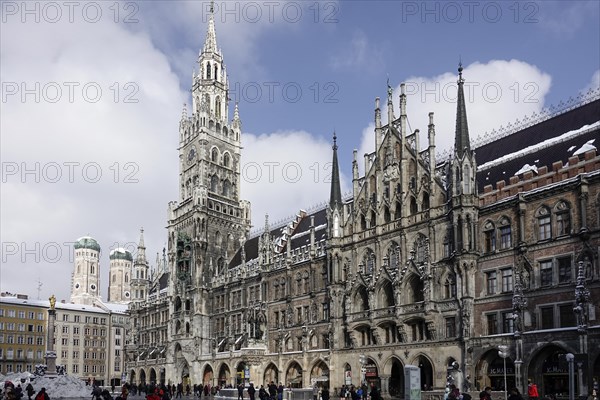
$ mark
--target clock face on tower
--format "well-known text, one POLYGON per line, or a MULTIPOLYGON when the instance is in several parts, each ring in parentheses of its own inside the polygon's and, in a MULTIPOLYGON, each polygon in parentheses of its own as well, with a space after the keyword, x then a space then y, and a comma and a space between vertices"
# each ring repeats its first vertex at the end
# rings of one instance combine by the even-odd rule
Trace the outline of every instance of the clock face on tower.
POLYGON ((188 153, 187 159, 188 163, 190 163, 194 160, 196 155, 196 151, 194 147, 192 147, 188 153))

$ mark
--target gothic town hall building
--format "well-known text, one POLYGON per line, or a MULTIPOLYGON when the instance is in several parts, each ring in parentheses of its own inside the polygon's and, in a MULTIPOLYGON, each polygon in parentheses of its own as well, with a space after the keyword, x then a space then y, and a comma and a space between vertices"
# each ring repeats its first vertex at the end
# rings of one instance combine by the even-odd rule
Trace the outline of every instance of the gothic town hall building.
MULTIPOLYGON (((537 115, 476 148, 470 140, 463 89, 462 68, 459 68, 454 154, 443 160, 436 154, 434 113, 430 113, 426 146, 419 142, 419 132, 407 131, 406 96, 402 87, 397 114, 393 106, 393 93, 389 89, 387 118, 382 117, 379 98, 375 103, 375 152, 353 160, 352 195, 345 198, 341 194, 335 135, 333 142, 333 177, 327 206, 310 212, 302 211, 284 225, 272 226, 266 220, 263 233, 250 237, 250 203, 240 198, 241 123, 237 105, 231 119, 228 114, 228 80, 222 53, 217 47, 214 19, 211 15, 206 40, 198 59, 200 67, 192 82, 192 110, 184 110, 179 127, 179 201, 169 203, 168 244, 156 274, 132 274, 131 337, 126 349, 128 381, 135 383, 178 382, 217 385, 278 382, 295 387, 358 385, 364 381, 377 383, 385 397, 404 397, 404 365, 419 366, 423 390, 443 390, 450 376, 466 388, 503 390, 505 372, 510 386, 524 391, 528 377, 537 382, 542 393, 566 394, 569 386, 565 353, 574 353, 581 366, 581 386, 585 391, 600 374, 600 160, 594 140, 600 138, 600 98, 595 91, 552 112, 537 115), (507 359, 499 357, 499 346, 507 346, 507 359), (365 176, 359 176, 358 162, 365 163, 365 176)), ((144 259, 136 267, 148 268, 144 259)))

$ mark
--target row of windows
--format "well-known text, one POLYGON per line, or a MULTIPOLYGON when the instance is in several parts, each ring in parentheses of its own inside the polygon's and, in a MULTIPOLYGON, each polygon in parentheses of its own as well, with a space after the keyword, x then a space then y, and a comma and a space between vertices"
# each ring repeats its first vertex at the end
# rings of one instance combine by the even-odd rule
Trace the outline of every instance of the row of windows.
POLYGON ((22 360, 26 358, 28 360, 33 360, 35 355, 36 360, 43 360, 43 354, 42 350, 35 351, 35 353, 33 349, 22 350, 24 349, 15 349, 9 348, 5 350, 0 347, 0 359, 13 360, 22 360))
POLYGON ((11 309, 0 308, 0 317, 3 317, 25 319, 27 315, 27 319, 33 319, 44 320, 44 313, 40 312, 36 313, 32 311, 28 311, 11 309))
MULTIPOLYGON (((86 328, 88 327, 84 328, 84 335, 89 336, 89 335, 96 336, 106 336, 106 329, 104 328, 98 329, 100 328, 86 328)), ((64 325, 61 330, 63 334, 69 334, 70 330, 70 326, 64 325)), ((80 334, 80 327, 77 326, 73 326, 73 334, 76 335, 80 334)), ((56 333, 59 327, 55 326, 54 328, 54 332, 56 333)))
POLYGON ((3 323, 5 322, 0 322, 0 331, 4 330, 8 331, 31 332, 35 332, 44 333, 44 325, 39 325, 19 323, 18 324, 11 322, 3 323))
POLYGON ((25 337, 20 335, 16 336, 16 341, 14 335, 8 335, 0 334, 0 343, 15 344, 13 343, 20 344, 26 344, 31 345, 35 344, 40 346, 44 345, 45 341, 43 336, 29 336, 25 337))
MULTIPOLYGON (((106 325, 106 318, 100 317, 95 317, 85 316, 84 320, 86 324, 90 324, 91 323, 95 324, 106 325)), ((62 314, 62 321, 65 322, 70 322, 71 316, 70 314, 62 314)), ((79 315, 73 315, 73 322, 78 323, 82 322, 81 321, 81 316, 79 315)))
MULTIPOLYGON (((523 283, 524 288, 539 287, 548 287, 571 283, 574 279, 574 268, 571 256, 561 256, 552 259, 542 260, 537 263, 539 271, 533 271, 533 278, 526 272, 523 283)), ((485 272, 486 286, 486 294, 491 295, 501 293, 513 292, 514 283, 512 267, 509 267, 485 272)))
POLYGON ((85 257, 98 258, 98 253, 94 252, 86 251, 76 251, 76 256, 80 257, 85 256, 85 257))
MULTIPOLYGON (((537 324, 537 329, 548 329, 572 327, 576 326, 576 318, 573 309, 573 303, 557 304, 541 306, 539 308, 537 324)), ((514 322, 513 311, 498 311, 500 312, 489 313, 485 315, 487 334, 490 335, 508 333, 514 333, 514 322)))

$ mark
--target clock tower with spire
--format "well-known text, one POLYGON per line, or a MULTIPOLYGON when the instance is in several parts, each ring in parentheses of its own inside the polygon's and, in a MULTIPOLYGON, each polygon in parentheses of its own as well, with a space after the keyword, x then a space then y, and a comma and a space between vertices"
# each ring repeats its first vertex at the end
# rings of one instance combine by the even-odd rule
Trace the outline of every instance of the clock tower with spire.
MULTIPOLYGON (((184 105, 179 127, 179 201, 169 203, 168 230, 168 254, 170 277, 171 316, 170 333, 173 339, 171 343, 184 349, 199 348, 187 354, 210 354, 210 290, 214 278, 227 268, 239 244, 245 240, 250 228, 250 203, 240 199, 241 125, 237 103, 231 121, 228 116, 228 79, 221 51, 217 46, 214 16, 214 9, 211 5, 206 39, 198 58, 199 70, 193 73, 191 91, 192 96, 191 111, 184 105)), ((169 353, 176 357, 183 352, 173 349, 169 353)), ((182 365, 181 360, 173 359, 174 365, 182 365)))

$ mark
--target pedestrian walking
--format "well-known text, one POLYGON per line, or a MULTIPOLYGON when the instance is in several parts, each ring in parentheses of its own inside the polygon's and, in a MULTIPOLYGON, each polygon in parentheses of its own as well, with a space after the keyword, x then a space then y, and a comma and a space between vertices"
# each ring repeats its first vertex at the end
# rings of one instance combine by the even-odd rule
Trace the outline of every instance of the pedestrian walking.
POLYGON ((529 400, 538 400, 539 396, 538 389, 536 384, 532 382, 532 379, 528 379, 528 396, 529 400))

